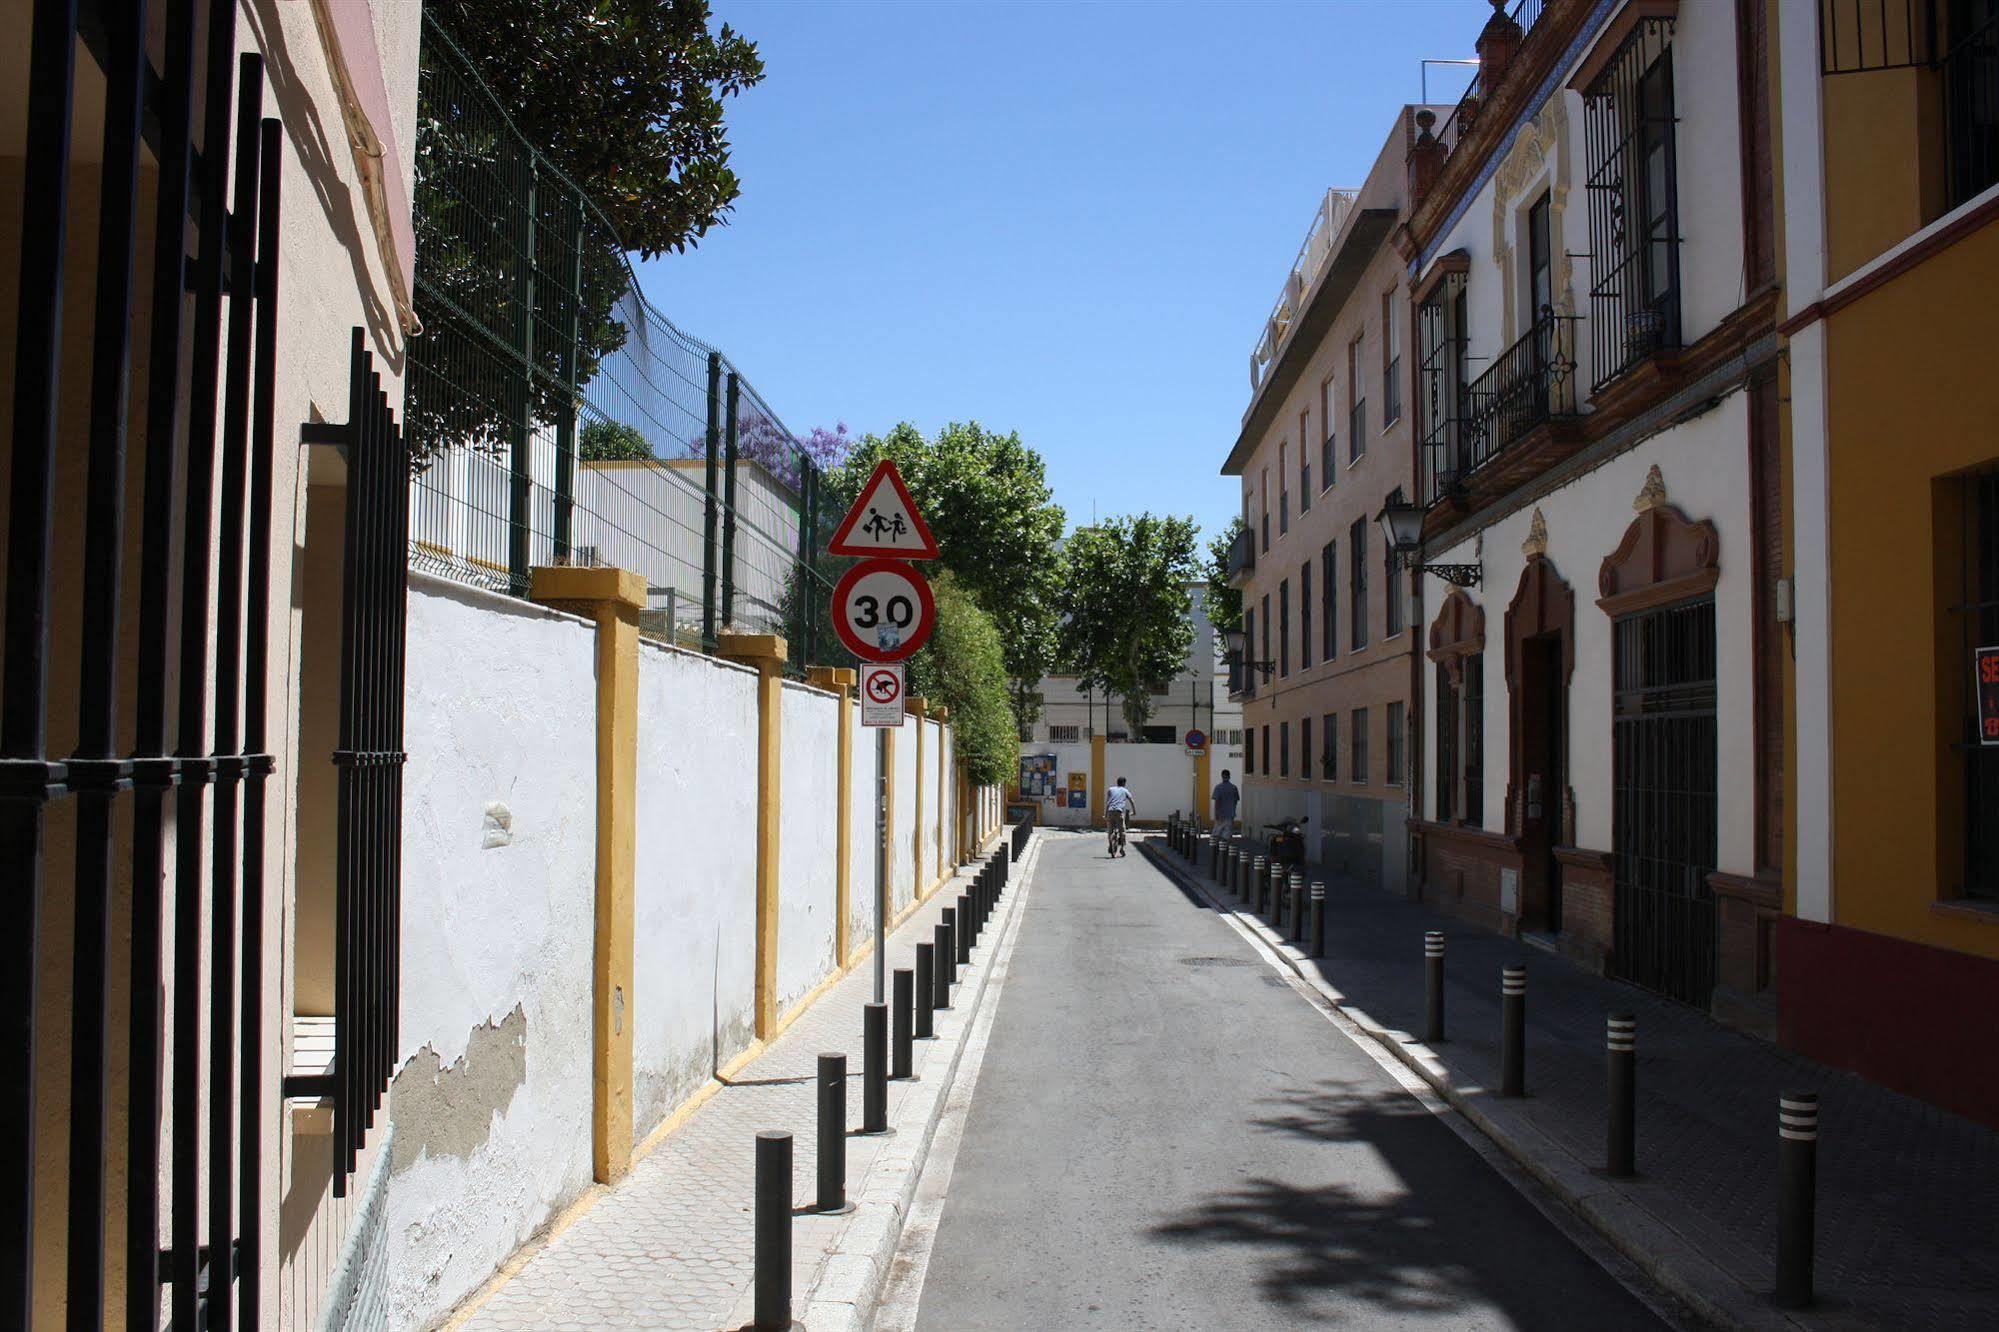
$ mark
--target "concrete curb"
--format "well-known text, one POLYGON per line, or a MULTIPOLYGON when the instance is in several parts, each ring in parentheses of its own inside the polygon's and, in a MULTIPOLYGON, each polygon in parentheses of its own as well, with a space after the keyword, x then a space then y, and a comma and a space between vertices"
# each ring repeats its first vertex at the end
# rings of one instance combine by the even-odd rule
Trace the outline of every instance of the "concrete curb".
POLYGON ((1451 1082, 1448 1069, 1426 1045, 1408 1034, 1387 1029, 1304 965, 1310 959, 1255 915, 1216 895, 1210 883, 1175 857, 1164 845, 1148 840, 1139 844, 1143 853, 1164 872, 1251 931, 1266 950, 1336 1008, 1352 1025, 1394 1056, 1510 1158, 1703 1323, 1719 1328, 1774 1332, 1823 1326, 1823 1322, 1800 1320, 1772 1307, 1767 1299, 1722 1267, 1615 1181, 1597 1171, 1552 1140, 1509 1104, 1472 1099, 1451 1082))
POLYGON ((938 1062, 936 1047, 920 1069, 921 1081, 908 1085, 908 1095, 899 1103, 895 1139, 878 1156, 854 1196, 855 1211, 824 1260, 817 1279, 802 1301, 801 1324, 812 1332, 863 1332, 872 1327, 943 1111, 999 961, 1010 953, 1042 840, 1036 835, 1014 867, 1011 884, 987 925, 987 942, 980 945, 965 979, 973 981, 954 994, 952 1008, 937 1016, 937 1039, 950 1041, 948 1061, 938 1062))

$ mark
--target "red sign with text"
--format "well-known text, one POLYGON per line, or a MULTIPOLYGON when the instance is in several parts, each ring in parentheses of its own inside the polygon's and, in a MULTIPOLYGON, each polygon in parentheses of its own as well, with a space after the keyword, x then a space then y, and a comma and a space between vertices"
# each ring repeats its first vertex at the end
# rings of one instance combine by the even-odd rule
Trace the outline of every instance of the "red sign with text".
POLYGON ((1999 646, 1977 648, 1974 655, 1974 670, 1981 743, 1988 746, 1999 746, 1999 646))

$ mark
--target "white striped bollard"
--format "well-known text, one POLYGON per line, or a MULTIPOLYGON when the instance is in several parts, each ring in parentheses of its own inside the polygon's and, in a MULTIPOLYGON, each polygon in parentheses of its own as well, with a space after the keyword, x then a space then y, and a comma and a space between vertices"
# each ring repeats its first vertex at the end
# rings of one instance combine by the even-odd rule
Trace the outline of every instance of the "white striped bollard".
POLYGON ((1502 968, 1502 1095, 1515 1098, 1524 1096, 1524 1011, 1526 992, 1526 968, 1522 966, 1507 966, 1502 968))
POLYGON ((1612 1177, 1629 1177, 1635 1173, 1635 1048, 1636 1018, 1631 1013, 1611 1014, 1607 1021, 1606 1046, 1608 1103, 1606 1171, 1612 1177))
POLYGON ((1310 955, 1317 958, 1324 958, 1326 941, 1325 926, 1326 888, 1324 883, 1315 881, 1310 885, 1310 955))
POLYGON ((1445 1023, 1444 967, 1445 959, 1445 936, 1439 931, 1430 931, 1425 934, 1424 948, 1426 981, 1426 1016, 1425 1041, 1432 1044, 1444 1040, 1445 1023))
POLYGON ((1779 1183, 1776 1291, 1777 1304, 1790 1308, 1802 1308, 1813 1303, 1813 1278, 1816 1184, 1816 1146, 1818 1134, 1818 1095, 1813 1092, 1784 1092, 1780 1097, 1779 1183))

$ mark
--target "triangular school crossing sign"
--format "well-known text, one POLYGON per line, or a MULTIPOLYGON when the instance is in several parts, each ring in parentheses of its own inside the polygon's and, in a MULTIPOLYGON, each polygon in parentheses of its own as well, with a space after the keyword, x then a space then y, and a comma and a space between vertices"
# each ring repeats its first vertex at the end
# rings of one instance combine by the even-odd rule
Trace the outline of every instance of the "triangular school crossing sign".
POLYGON ((938 558, 939 549, 893 462, 886 458, 881 460, 832 537, 828 550, 833 555, 927 560, 938 558))

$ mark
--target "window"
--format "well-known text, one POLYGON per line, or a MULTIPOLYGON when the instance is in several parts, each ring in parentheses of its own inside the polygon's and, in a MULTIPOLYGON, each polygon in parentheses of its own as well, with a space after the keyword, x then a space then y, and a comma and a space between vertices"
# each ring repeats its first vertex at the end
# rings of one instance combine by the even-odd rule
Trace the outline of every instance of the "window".
POLYGON ((1080 743, 1080 726, 1076 724, 1060 725, 1051 724, 1049 728, 1049 743, 1080 743))
POLYGON ((1170 725, 1146 725, 1141 732, 1143 742, 1151 744, 1173 744, 1178 742, 1179 735, 1175 727, 1170 725))
POLYGON ((1321 445, 1321 486, 1330 489, 1336 481, 1336 437, 1333 428, 1332 403, 1332 375, 1321 380, 1319 405, 1321 425, 1324 433, 1321 445))
POLYGON ((1944 100, 1944 136, 1948 158, 1946 210, 1960 206, 1999 181, 1999 4, 1992 0, 1950 0, 1949 43, 1940 61, 1944 100))
POLYGON ((1289 579, 1280 581, 1278 593, 1278 654, 1280 678, 1288 677, 1290 670, 1290 616, 1289 579))
POLYGON ((1323 602, 1322 615, 1322 655, 1325 660, 1330 661, 1337 657, 1338 649, 1337 637, 1338 617, 1337 542, 1329 542, 1322 548, 1321 563, 1321 581, 1323 602))
POLYGON ((1244 732, 1244 771, 1246 776, 1256 774, 1256 740, 1254 728, 1250 728, 1244 732))
POLYGON ((1262 749, 1264 754, 1263 775, 1267 776, 1271 774, 1271 760, 1270 727, 1266 724, 1261 729, 1261 737, 1262 749))
POLYGON ((1334 713, 1322 714, 1323 746, 1321 757, 1321 777, 1327 781, 1337 781, 1339 774, 1339 751, 1338 716, 1334 713))
MULTIPOLYGON (((1385 636, 1394 637, 1403 631, 1405 614, 1404 571, 1395 551, 1384 542, 1385 636)), ((1401 504, 1404 499, 1403 491, 1398 486, 1388 497, 1388 504, 1401 504)))
POLYGON ((1450 491, 1473 465, 1465 433, 1466 402, 1463 307, 1457 298, 1463 292, 1465 274, 1447 271, 1427 293, 1417 311, 1419 349, 1417 427, 1427 501, 1433 502, 1450 491))
POLYGON ((1482 654, 1474 654, 1465 659, 1463 670, 1462 722, 1463 728, 1463 800, 1464 820, 1468 826, 1483 827, 1483 746, 1482 742, 1484 673, 1482 654))
POLYGON ((1366 415, 1363 385, 1363 335, 1357 335, 1348 346, 1347 371, 1349 406, 1349 462, 1357 461, 1365 451, 1366 415))
POLYGON ((1450 822, 1456 810, 1455 794, 1458 772, 1457 761, 1459 714, 1458 691, 1452 680, 1449 664, 1440 660, 1435 667, 1435 701, 1433 727, 1436 738, 1435 782, 1433 819, 1438 822, 1450 822))
POLYGON ((1399 700, 1386 704, 1387 754, 1386 758, 1387 766, 1386 781, 1391 786, 1401 786, 1404 780, 1405 704, 1399 700))
POLYGON ((1270 663, 1274 661, 1271 649, 1271 636, 1272 624, 1269 594, 1265 593, 1261 599, 1262 619, 1261 662, 1270 663))
POLYGON ((1270 542, 1269 473, 1267 467, 1260 470, 1260 531, 1262 553, 1268 553, 1270 542))
POLYGON ((1289 520, 1288 485, 1288 442, 1280 443, 1278 461, 1279 507, 1279 536, 1288 533, 1289 520))
POLYGON ((1544 192, 1530 208, 1527 217, 1527 285, 1528 307, 1523 323, 1532 324, 1551 311, 1553 303, 1550 225, 1550 195, 1544 192))
POLYGON ((1584 93, 1584 107, 1592 286, 1590 294, 1595 383, 1599 387, 1661 350, 1680 344, 1680 318, 1672 49, 1673 19, 1642 18, 1584 93))
POLYGON ((1307 780, 1311 780, 1314 757, 1312 745, 1313 737, 1313 727, 1311 718, 1307 716, 1300 720, 1299 764, 1300 776, 1307 780))
POLYGON ((1358 651, 1366 647, 1368 642, 1367 611, 1367 570, 1366 539, 1367 519, 1363 517, 1354 520, 1350 528, 1349 543, 1350 597, 1349 615, 1350 621, 1349 641, 1351 650, 1358 651))
POLYGON ((1351 730, 1351 763, 1350 780, 1357 784, 1366 784, 1369 779, 1369 716, 1366 707, 1352 710, 1350 722, 1351 730))
POLYGON ((1301 515, 1310 510, 1313 494, 1311 482, 1310 412, 1308 408, 1301 411, 1299 421, 1299 433, 1300 449, 1299 454, 1300 500, 1299 508, 1301 515))
POLYGON ((1235 691, 1247 697, 1255 697, 1257 674, 1247 659, 1254 654, 1257 641, 1257 616, 1254 608, 1245 610, 1243 650, 1231 664, 1232 679, 1236 685, 1235 691))
POLYGON ((1943 650, 1955 654, 1963 666, 1951 672, 1951 679, 1961 681, 1962 700, 1940 699, 1947 714, 1953 703, 1962 720, 1951 766, 1961 768, 1964 835, 1962 873, 1957 888, 1966 897, 1999 898, 1999 746, 1982 742, 1975 689, 1970 688, 1975 650, 1999 644, 1999 470, 1947 481, 1941 497, 1959 512, 1938 513, 1939 546, 1954 543, 1958 549, 1940 549, 1938 563, 1954 587, 1943 650))
POLYGON ((1395 423, 1401 417, 1400 340, 1397 293, 1392 290, 1382 296, 1383 360, 1383 430, 1395 423))
POLYGON ((1313 663, 1312 656, 1313 631, 1312 618, 1312 563, 1308 560, 1300 566, 1300 596, 1299 600, 1300 622, 1300 671, 1310 669, 1313 663))
POLYGON ((1290 757, 1289 722, 1280 722, 1278 726, 1278 776, 1289 777, 1290 757))

